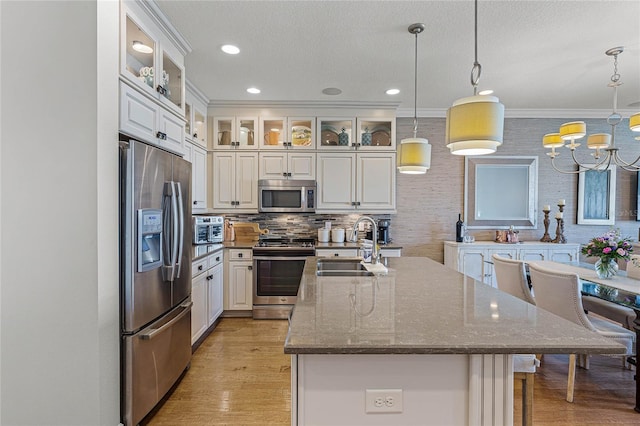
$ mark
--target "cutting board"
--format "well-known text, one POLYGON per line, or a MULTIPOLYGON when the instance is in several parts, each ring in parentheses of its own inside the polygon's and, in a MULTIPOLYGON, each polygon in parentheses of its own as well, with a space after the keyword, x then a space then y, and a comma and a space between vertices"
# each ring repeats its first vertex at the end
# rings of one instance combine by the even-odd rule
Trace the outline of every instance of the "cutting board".
POLYGON ((260 229, 260 225, 257 223, 252 223, 235 222, 233 225, 235 233, 236 240, 253 241, 257 241, 261 235, 269 234, 269 229, 260 229))

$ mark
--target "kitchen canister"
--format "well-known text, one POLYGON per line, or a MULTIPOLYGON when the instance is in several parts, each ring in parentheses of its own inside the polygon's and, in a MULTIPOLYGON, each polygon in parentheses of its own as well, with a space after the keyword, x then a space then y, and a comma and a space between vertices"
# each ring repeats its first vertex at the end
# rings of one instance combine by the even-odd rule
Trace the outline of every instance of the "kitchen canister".
POLYGON ((338 136, 338 144, 341 146, 345 146, 349 145, 349 136, 346 132, 346 129, 343 127, 341 130, 341 132, 338 136))
POLYGON ((345 238, 345 232, 343 228, 333 228, 331 231, 331 238, 332 242, 341 243, 343 243, 345 238))
POLYGON ((361 142, 363 146, 368 146, 372 145, 372 135, 368 128, 369 127, 365 127, 364 132, 361 137, 361 142))
POLYGON ((318 229, 318 242, 324 242, 322 243, 329 242, 329 240, 330 230, 325 228, 322 228, 318 229))

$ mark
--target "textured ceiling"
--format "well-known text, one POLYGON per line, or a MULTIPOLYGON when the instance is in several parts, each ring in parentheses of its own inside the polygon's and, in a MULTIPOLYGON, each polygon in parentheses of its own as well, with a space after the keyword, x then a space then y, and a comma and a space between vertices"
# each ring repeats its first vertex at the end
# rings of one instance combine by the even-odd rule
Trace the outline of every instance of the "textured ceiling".
MULTIPOLYGON (((414 110, 414 36, 406 30, 411 23, 422 22, 427 28, 418 37, 418 109, 422 111, 446 109, 457 98, 471 95, 470 73, 474 57, 473 22, 474 4, 471 0, 422 1, 176 1, 156 0, 157 4, 194 50, 186 56, 187 78, 213 101, 316 101, 399 102, 401 109, 414 110), (220 46, 228 43, 240 46, 241 54, 232 56, 221 53, 220 46), (342 95, 330 96, 321 93, 328 86, 342 89, 342 95), (391 97, 383 92, 390 87, 400 88, 401 94, 391 97), (263 90, 259 95, 249 95, 245 89, 252 85, 263 90)), ((613 68, 613 60, 603 53, 612 46, 625 46, 625 51, 619 58, 619 70, 624 84, 619 90, 618 108, 622 110, 640 110, 640 1, 526 1, 510 0, 498 1, 480 0, 478 8, 478 58, 483 67, 479 89, 492 88, 508 110, 610 110, 612 105, 612 89, 607 87, 613 68)))

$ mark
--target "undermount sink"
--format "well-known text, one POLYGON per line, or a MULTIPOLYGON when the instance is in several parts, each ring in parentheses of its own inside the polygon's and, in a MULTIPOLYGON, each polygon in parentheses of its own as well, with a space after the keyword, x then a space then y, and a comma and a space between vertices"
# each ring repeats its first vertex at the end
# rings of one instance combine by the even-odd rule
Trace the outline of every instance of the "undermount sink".
POLYGON ((317 270, 317 276, 334 277, 360 277, 373 276, 373 273, 365 270, 317 270))
POLYGON ((374 274, 366 269, 364 265, 361 264, 361 259, 337 259, 331 258, 333 259, 319 259, 317 262, 317 276, 373 276, 374 274))

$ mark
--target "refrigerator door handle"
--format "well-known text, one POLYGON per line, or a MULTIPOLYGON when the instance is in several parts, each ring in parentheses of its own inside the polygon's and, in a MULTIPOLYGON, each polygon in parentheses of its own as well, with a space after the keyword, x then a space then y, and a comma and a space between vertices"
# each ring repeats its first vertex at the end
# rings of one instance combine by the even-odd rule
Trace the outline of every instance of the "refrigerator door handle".
POLYGON ((176 190, 177 196, 176 202, 178 209, 178 238, 177 269, 176 273, 175 278, 179 278, 181 270, 182 263, 182 259, 184 244, 184 232, 185 222, 183 204, 181 186, 179 182, 174 182, 176 190))
POLYGON ((190 301, 180 305, 180 306, 184 310, 174 318, 159 328, 156 329, 152 328, 144 330, 140 332, 140 338, 143 340, 150 340, 167 330, 171 328, 175 323, 181 320, 184 316, 190 312, 193 302, 190 301))
POLYGON ((165 183, 165 199, 169 198, 170 202, 168 208, 171 214, 165 215, 165 226, 167 229, 165 241, 166 242, 165 246, 168 253, 166 257, 168 261, 164 267, 164 277, 165 281, 174 281, 175 277, 175 266, 177 262, 178 243, 177 236, 178 232, 177 211, 177 202, 175 189, 173 180, 165 183))

